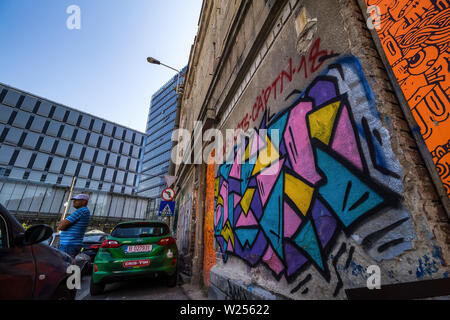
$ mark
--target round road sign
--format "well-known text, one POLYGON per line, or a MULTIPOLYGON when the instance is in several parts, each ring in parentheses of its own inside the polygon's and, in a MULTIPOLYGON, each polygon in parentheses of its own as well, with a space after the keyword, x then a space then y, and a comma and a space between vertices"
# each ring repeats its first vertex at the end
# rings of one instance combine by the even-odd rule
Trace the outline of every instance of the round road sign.
POLYGON ((167 189, 164 189, 161 196, 164 201, 172 201, 175 197, 175 193, 174 189, 170 188, 165 188, 167 189))

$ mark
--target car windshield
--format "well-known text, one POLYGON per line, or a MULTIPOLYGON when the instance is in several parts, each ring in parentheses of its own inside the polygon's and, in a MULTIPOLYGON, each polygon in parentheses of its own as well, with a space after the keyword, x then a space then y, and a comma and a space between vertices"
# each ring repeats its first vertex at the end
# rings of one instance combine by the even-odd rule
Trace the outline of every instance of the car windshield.
POLYGON ((157 237, 169 234, 170 232, 167 226, 163 224, 157 223, 151 224, 131 224, 121 225, 116 227, 111 234, 112 237, 119 238, 128 238, 149 237, 157 237))
POLYGON ((102 239, 106 236, 103 234, 99 235, 89 235, 84 237, 83 242, 102 242, 102 239))

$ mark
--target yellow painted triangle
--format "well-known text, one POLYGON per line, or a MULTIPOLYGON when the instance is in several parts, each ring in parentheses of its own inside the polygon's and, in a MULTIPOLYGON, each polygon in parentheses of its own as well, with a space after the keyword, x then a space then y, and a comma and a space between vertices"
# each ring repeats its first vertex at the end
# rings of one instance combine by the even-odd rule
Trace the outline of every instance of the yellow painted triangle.
POLYGON ((320 140, 327 145, 329 144, 334 124, 341 102, 338 101, 320 109, 313 113, 309 115, 309 122, 311 137, 316 138, 320 140))
POLYGON ((218 176, 215 180, 215 198, 217 198, 219 194, 219 182, 220 180, 218 176))
POLYGON ((249 188, 245 193, 240 202, 242 208, 245 214, 246 215, 247 215, 256 189, 252 188, 249 188))
POLYGON ((231 227, 230 222, 228 219, 227 221, 221 232, 222 237, 224 238, 227 243, 228 243, 229 239, 231 239, 232 245, 234 250, 235 243, 234 245, 234 237, 233 232, 231 227))
MULTIPOLYGON (((242 161, 244 162, 250 158, 250 153, 251 147, 253 140, 254 135, 250 140, 243 155, 242 156, 242 161)), ((243 141, 242 143, 244 143, 243 141)))
POLYGON ((270 140, 266 134, 266 148, 261 151, 260 152, 257 159, 256 163, 253 169, 252 176, 259 173, 261 170, 271 165, 272 163, 276 162, 279 158, 279 154, 275 147, 272 144, 270 140))
POLYGON ((307 184, 291 175, 286 173, 285 176, 285 192, 288 197, 292 200, 297 207, 302 213, 305 217, 307 213, 311 204, 312 198, 315 189, 307 185, 307 184))
POLYGON ((222 205, 223 206, 224 205, 224 201, 222 197, 223 196, 219 196, 217 201, 217 205, 222 205))

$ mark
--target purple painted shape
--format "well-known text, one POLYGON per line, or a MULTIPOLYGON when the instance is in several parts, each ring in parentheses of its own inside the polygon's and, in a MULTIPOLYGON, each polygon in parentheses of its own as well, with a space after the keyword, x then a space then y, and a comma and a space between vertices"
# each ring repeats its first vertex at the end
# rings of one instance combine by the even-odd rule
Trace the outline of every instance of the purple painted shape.
POLYGON ((259 232, 257 237, 251 249, 247 246, 243 249, 238 241, 235 241, 235 251, 234 253, 242 259, 246 261, 251 265, 254 266, 260 262, 262 256, 267 245, 267 240, 264 235, 263 232, 259 232))
POLYGON ((228 192, 229 192, 228 188, 228 184, 225 180, 221 187, 220 192, 221 197, 223 198, 224 216, 223 222, 223 226, 225 226, 226 222, 228 219, 228 192))
POLYGON ((284 246, 285 254, 285 261, 288 268, 287 271, 287 276, 291 276, 292 275, 296 272, 308 261, 307 259, 301 252, 288 242, 285 242, 284 246))
POLYGON ((290 207, 290 205, 285 202, 284 203, 284 237, 290 238, 293 234, 294 235, 300 225, 302 221, 298 214, 290 207))
POLYGON ((241 206, 240 203, 235 207, 234 211, 233 220, 234 220, 233 222, 233 226, 236 226, 236 224, 242 211, 243 211, 241 206))
POLYGON ((236 207, 239 203, 241 199, 241 196, 237 194, 234 194, 234 208, 236 208, 236 207))
POLYGON ((329 100, 333 99, 333 98, 337 97, 338 93, 338 89, 334 83, 330 81, 324 80, 320 80, 315 83, 314 86, 309 89, 308 93, 308 97, 310 97, 315 100, 315 105, 316 107, 321 105, 329 100))
POLYGON ((250 208, 253 212, 255 216, 258 220, 260 220, 263 214, 263 212, 262 208, 263 208, 258 190, 255 190, 255 192, 251 203, 250 208))
POLYGON ((265 143, 261 138, 257 131, 254 135, 251 148, 250 151, 250 158, 252 158, 256 153, 257 155, 258 150, 261 150, 265 145, 265 143))
POLYGON ((225 253, 225 241, 223 237, 221 236, 216 236, 216 240, 220 247, 220 251, 223 253, 225 253))
POLYGON ((269 196, 276 181, 277 181, 285 160, 283 159, 274 163, 269 167, 265 169, 257 176, 258 188, 261 198, 263 206, 264 206, 269 196))
POLYGON ((335 231, 337 226, 337 222, 333 216, 320 200, 316 200, 313 206, 312 215, 316 228, 316 229, 323 248, 329 242, 335 231))
POLYGON ((229 176, 238 179, 240 179, 241 175, 241 163, 240 165, 241 159, 241 148, 238 148, 237 154, 236 154, 233 165, 231 169, 230 174, 229 176))
POLYGON ((249 182, 248 186, 246 187, 249 188, 256 188, 257 186, 257 182, 256 177, 253 177, 249 182))
POLYGON ((276 275, 279 275, 284 269, 285 268, 283 264, 274 251, 271 245, 269 245, 262 259, 276 275))
POLYGON ((242 211, 236 224, 236 227, 251 226, 259 225, 251 210, 249 210, 247 215, 247 217, 243 211, 242 211))
POLYGON ((353 127, 349 115, 347 107, 343 105, 343 109, 341 113, 332 145, 332 149, 333 149, 348 160, 359 169, 363 172, 363 167, 354 132, 353 127))
POLYGON ((229 178, 228 181, 228 191, 229 193, 233 192, 239 194, 241 193, 241 182, 238 180, 233 178, 229 178))
POLYGON ((291 111, 287 126, 285 131, 284 138, 293 170, 305 179, 313 184, 317 183, 321 178, 316 170, 312 147, 310 142, 306 119, 306 114, 312 110, 312 103, 308 102, 301 102, 291 111))
POLYGON ((230 238, 228 241, 227 250, 227 252, 234 252, 233 247, 233 246, 230 238))
POLYGON ((281 157, 287 154, 287 151, 286 146, 284 140, 281 140, 279 148, 279 152, 280 156, 281 157))

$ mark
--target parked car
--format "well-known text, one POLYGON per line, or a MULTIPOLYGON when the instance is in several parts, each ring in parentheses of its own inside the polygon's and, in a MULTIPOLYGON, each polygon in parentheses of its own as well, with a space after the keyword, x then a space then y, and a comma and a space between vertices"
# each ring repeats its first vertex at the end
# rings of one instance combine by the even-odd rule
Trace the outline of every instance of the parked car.
POLYGON ((105 284, 120 281, 157 275, 163 275, 167 277, 167 283, 169 287, 177 285, 178 272, 177 265, 178 251, 175 239, 171 235, 168 224, 158 221, 138 222, 128 222, 118 224, 113 230, 110 235, 102 244, 95 258, 94 263, 90 286, 90 292, 92 296, 100 294, 104 291, 105 284))
POLYGON ((89 269, 92 269, 92 265, 94 261, 96 255, 103 242, 106 240, 109 235, 105 233, 86 233, 83 240, 83 244, 82 253, 86 254, 89 258, 89 269))
POLYGON ((0 300, 59 299, 73 300, 76 294, 76 290, 69 290, 66 284, 67 278, 70 274, 66 273, 68 268, 72 263, 72 258, 68 255, 47 245, 41 243, 50 238, 53 232, 49 226, 43 225, 32 226, 25 231, 19 222, 9 213, 7 209, 0 204, 0 300))
MULTIPOLYGON (((90 256, 83 252, 83 248, 81 252, 75 257, 75 261, 74 261, 77 266, 80 267, 82 274, 86 274, 89 273, 92 267, 91 258, 90 256)), ((59 250, 60 237, 60 233, 53 233, 51 237, 48 239, 42 242, 42 243, 59 250)))

